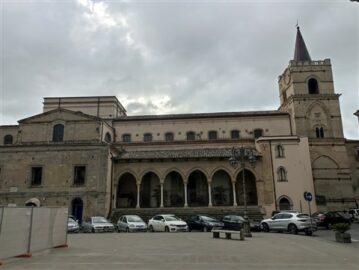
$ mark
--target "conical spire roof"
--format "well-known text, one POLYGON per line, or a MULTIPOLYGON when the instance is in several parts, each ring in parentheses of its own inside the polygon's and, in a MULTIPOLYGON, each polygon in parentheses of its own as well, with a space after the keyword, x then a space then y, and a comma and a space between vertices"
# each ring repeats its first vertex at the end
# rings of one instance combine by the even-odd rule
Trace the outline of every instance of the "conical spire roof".
POLYGON ((301 34, 299 26, 297 26, 297 33, 295 47, 294 58, 293 60, 298 62, 299 61, 311 61, 311 58, 307 49, 303 38, 301 34))

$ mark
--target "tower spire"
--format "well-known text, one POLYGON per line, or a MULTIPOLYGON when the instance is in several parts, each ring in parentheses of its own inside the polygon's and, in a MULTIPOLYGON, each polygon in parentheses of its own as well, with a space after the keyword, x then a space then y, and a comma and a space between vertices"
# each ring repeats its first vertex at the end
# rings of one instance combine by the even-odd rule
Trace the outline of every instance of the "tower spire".
POLYGON ((299 27, 297 23, 297 33, 295 47, 294 58, 293 60, 298 62, 299 61, 311 61, 311 58, 307 49, 303 38, 301 34, 299 27))

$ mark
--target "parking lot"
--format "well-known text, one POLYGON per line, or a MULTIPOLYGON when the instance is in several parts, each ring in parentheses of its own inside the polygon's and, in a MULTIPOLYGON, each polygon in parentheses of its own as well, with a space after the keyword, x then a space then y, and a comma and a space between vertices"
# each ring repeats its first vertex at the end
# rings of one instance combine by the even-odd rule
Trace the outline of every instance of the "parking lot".
POLYGON ((248 238, 244 241, 219 239, 213 239, 211 233, 192 232, 188 233, 127 233, 69 234, 68 239, 69 248, 54 249, 35 254, 30 258, 17 258, 4 261, 0 269, 52 269, 56 270, 69 269, 73 270, 82 269, 90 270, 122 269, 217 269, 311 269, 344 269, 357 270, 359 266, 359 224, 354 224, 351 231, 354 241, 350 244, 342 244, 334 242, 334 232, 327 230, 320 230, 310 237, 302 234, 294 235, 283 233, 253 233, 253 238, 248 238))

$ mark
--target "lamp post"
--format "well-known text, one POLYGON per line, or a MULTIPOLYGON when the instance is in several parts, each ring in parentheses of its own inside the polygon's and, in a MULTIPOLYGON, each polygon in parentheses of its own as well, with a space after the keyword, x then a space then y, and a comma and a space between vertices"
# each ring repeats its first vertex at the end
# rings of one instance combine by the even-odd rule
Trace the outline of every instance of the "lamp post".
POLYGON ((244 227, 244 233, 246 237, 251 237, 250 226, 247 214, 246 190, 245 179, 245 173, 244 171, 245 167, 245 163, 247 162, 253 167, 254 167, 257 160, 257 158, 255 155, 255 150, 252 148, 244 148, 243 146, 239 148, 237 147, 233 147, 232 150, 232 154, 230 158, 229 157, 229 162, 231 166, 235 168, 240 164, 242 171, 242 182, 243 190, 244 212, 244 220, 245 218, 244 227))

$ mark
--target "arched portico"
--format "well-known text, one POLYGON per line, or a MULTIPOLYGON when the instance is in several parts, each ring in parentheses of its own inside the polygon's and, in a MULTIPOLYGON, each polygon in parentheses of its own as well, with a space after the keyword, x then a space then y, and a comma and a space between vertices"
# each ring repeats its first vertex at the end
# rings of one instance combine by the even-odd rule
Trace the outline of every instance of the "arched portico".
POLYGON ((212 202, 214 206, 232 206, 233 204, 233 195, 231 179, 230 175, 225 171, 223 170, 218 170, 213 174, 211 186, 212 198, 212 202))
POLYGON ((189 174, 187 186, 188 202, 188 206, 208 206, 209 201, 208 186, 207 179, 206 175, 202 172, 198 170, 194 170, 190 175, 189 174))
POLYGON ((148 172, 143 176, 141 181, 140 198, 140 207, 147 208, 153 208, 158 207, 160 206, 161 198, 161 189, 159 177, 155 173, 151 172, 148 172))
POLYGON ((136 207, 137 196, 137 192, 136 179, 131 173, 124 173, 119 179, 117 189, 117 195, 116 206, 119 208, 132 208, 136 207))
MULTIPOLYGON (((256 183, 256 179, 254 175, 250 170, 244 169, 245 186, 246 192, 246 199, 247 205, 256 205, 258 204, 257 193, 256 183)), ((244 205, 243 190, 243 170, 241 170, 238 174, 236 178, 236 186, 235 184, 238 205, 244 205)))
POLYGON ((181 176, 178 172, 174 171, 168 173, 164 181, 164 190, 163 194, 164 198, 163 197, 164 206, 167 207, 180 207, 184 206, 184 185, 183 180, 181 176))

